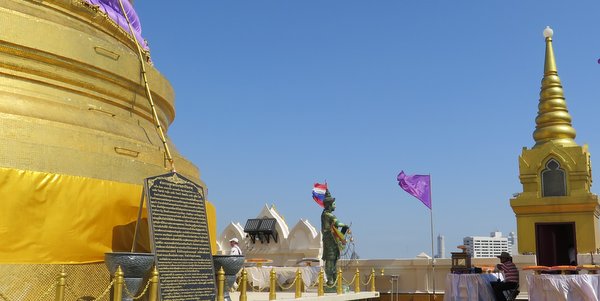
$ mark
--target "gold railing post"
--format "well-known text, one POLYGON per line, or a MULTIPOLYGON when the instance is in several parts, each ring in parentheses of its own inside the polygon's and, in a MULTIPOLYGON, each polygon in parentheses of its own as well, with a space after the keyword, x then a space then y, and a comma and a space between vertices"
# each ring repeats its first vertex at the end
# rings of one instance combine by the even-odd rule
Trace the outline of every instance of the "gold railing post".
POLYGON ((339 295, 343 294, 343 279, 342 272, 341 268, 339 268, 337 274, 337 294, 339 295))
POLYGON ((157 269, 155 265, 151 273, 150 285, 149 289, 148 298, 149 301, 157 301, 158 299, 158 290, 159 274, 157 269))
POLYGON ((67 274, 66 274, 64 266, 62 266, 61 271, 58 276, 57 279, 57 283, 55 300, 58 301, 63 301, 64 299, 64 295, 66 283, 66 278, 67 274))
POLYGON ((323 296, 324 294, 324 271, 322 267, 321 268, 318 277, 318 296, 323 296))
POLYGON ((224 289, 225 277, 225 273, 222 267, 221 267, 217 273, 217 301, 224 301, 224 289))
POLYGON ((240 291, 239 301, 247 301, 247 272, 244 267, 242 270, 241 276, 240 291))
POLYGON ((123 276, 124 278, 124 274, 120 266, 118 266, 116 271, 115 274, 115 279, 114 288, 113 301, 121 301, 122 299, 123 287, 124 281, 123 276))
POLYGON ((360 273, 358 268, 356 269, 355 278, 355 293, 359 293, 360 291, 360 273))
POLYGON ((295 282, 296 280, 295 287, 295 298, 297 299, 302 297, 302 284, 303 286, 302 279, 302 273, 299 268, 298 268, 296 272, 296 277, 295 282))
POLYGON ((276 274, 274 268, 272 268, 270 272, 270 276, 269 295, 269 300, 276 300, 276 274))
POLYGON ((371 292, 375 292, 376 291, 375 284, 375 272, 374 268, 372 268, 370 280, 371 282, 371 292))

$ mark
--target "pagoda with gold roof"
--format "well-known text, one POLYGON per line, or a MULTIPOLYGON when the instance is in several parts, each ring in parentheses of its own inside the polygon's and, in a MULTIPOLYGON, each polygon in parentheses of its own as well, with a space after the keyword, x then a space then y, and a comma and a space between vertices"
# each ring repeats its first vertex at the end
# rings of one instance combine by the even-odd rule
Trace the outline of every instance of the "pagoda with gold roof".
POLYGON ((548 26, 544 31, 546 46, 544 76, 542 80, 536 125, 533 135, 536 144, 530 149, 524 147, 519 158, 519 169, 520 179, 524 191, 509 201, 516 216, 518 236, 518 253, 536 255, 538 265, 554 266, 572 264, 569 255, 569 249, 573 248, 579 253, 596 252, 600 246, 600 235, 598 223, 600 204, 597 196, 590 191, 592 180, 590 157, 587 145, 581 146, 575 142, 576 132, 571 123, 571 117, 568 111, 561 81, 558 75, 552 42, 553 31, 548 26))

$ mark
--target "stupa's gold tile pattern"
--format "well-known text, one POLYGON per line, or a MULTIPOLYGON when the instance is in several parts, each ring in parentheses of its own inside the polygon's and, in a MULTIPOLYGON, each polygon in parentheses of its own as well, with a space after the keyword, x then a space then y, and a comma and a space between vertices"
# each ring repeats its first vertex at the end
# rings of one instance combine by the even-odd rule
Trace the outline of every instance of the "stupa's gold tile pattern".
MULTIPOLYGON (((54 270, 61 264, 82 264, 100 273, 105 270, 102 261, 104 252, 124 249, 132 243, 128 239, 137 215, 144 178, 169 172, 162 143, 153 122, 140 71, 140 63, 133 39, 101 11, 81 0, 52 0, 46 1, 0 0, 0 142, 0 242, 0 275, 16 274, 21 275, 29 274, 31 269, 54 270)), ((167 80, 150 64, 146 63, 147 75, 159 119, 165 130, 175 119, 174 92, 167 80)), ((178 172, 204 187, 198 168, 181 156, 171 141, 167 138, 178 172)), ((43 290, 44 283, 16 281, 24 292, 43 290)), ((215 213, 214 206, 207 204, 211 236, 216 237, 215 213)), ((139 243, 141 248, 147 247, 147 241, 139 243)), ((19 297, 12 300, 28 300, 19 297)), ((213 251, 217 246, 212 242, 213 251)))

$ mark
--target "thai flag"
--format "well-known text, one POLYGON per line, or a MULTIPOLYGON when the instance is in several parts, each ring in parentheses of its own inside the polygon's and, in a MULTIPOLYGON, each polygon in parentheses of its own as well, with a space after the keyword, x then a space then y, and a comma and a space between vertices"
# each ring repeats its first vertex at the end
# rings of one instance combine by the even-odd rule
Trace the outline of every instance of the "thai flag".
POLYGON ((327 189, 327 183, 323 184, 317 183, 315 183, 312 192, 313 199, 323 208, 324 208, 324 204, 323 203, 327 189))

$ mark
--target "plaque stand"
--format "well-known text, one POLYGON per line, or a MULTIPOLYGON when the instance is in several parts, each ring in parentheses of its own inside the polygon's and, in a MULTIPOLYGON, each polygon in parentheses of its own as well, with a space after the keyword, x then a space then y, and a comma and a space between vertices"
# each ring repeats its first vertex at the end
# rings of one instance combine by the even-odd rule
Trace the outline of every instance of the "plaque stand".
MULTIPOLYGON (((137 240, 139 225, 141 221, 141 217, 144 199, 144 191, 142 191, 137 219, 131 250, 130 252, 117 252, 105 253, 105 263, 111 276, 111 282, 119 265, 124 273, 124 284, 129 292, 136 296, 140 289, 148 278, 147 276, 154 263, 155 255, 152 253, 135 253, 135 245, 137 240)), ((122 301, 133 301, 133 298, 124 292, 122 297, 122 301)), ((111 289, 111 301, 113 297, 113 292, 111 289)))
MULTIPOLYGON (((123 272, 124 284, 129 292, 134 295, 137 295, 140 289, 147 280, 147 276, 154 263, 154 254, 150 253, 115 252, 110 253, 105 253, 105 263, 111 275, 111 282, 118 267, 120 266, 123 272)), ((129 294, 123 293, 121 301, 133 301, 133 298, 128 295, 129 294)), ((112 301, 113 292, 111 289, 111 299, 112 301)))
POLYGON ((135 251, 135 243, 136 243, 139 230, 139 226, 141 221, 141 218, 143 207, 145 196, 145 186, 142 191, 142 192, 140 200, 138 212, 137 219, 135 227, 133 240, 131 248, 131 252, 134 253, 135 251))
POLYGON ((245 262, 245 255, 213 255, 214 268, 216 272, 222 268, 223 268, 225 277, 224 289, 224 301, 232 301, 229 293, 235 282, 237 277, 237 273, 241 270, 243 265, 245 262))

